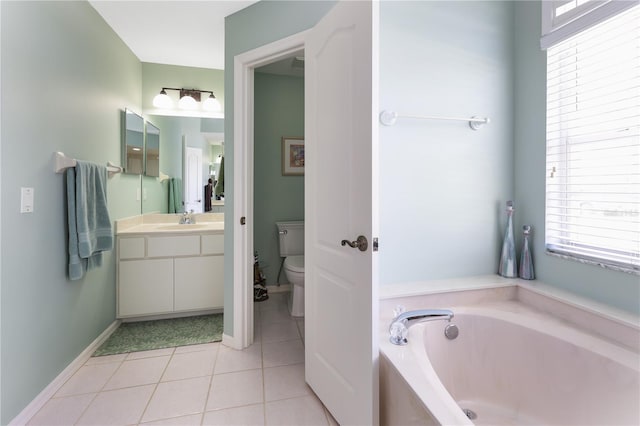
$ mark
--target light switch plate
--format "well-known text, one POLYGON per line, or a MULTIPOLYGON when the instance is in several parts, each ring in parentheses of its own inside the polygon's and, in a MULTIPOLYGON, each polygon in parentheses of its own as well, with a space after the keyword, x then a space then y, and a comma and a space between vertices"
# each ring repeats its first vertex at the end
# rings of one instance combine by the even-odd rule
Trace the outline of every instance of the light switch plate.
POLYGON ((29 213, 33 212, 34 208, 34 188, 26 187, 22 187, 21 190, 21 210, 20 208, 21 213, 29 213))

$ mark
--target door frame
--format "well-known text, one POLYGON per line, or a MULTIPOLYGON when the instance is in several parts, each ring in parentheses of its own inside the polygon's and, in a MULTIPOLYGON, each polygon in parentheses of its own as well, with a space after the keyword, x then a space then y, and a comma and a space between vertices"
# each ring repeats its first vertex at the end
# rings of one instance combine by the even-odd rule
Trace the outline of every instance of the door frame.
POLYGON ((233 147, 234 181, 233 204, 234 208, 233 293, 233 337, 225 336, 224 343, 236 349, 246 348, 253 343, 253 256, 254 244, 253 240, 254 174, 254 69, 282 59, 304 49, 307 35, 310 30, 306 30, 235 56, 234 61, 234 143, 233 147), (242 225, 240 221, 241 216, 246 218, 246 224, 242 225))
MULTIPOLYGON (((189 186, 194 185, 196 188, 196 192, 200 197, 199 207, 197 209, 193 209, 195 213, 204 213, 204 194, 200 192, 203 187, 203 149, 199 147, 189 146, 187 140, 188 139, 187 135, 183 135, 183 208, 185 213, 190 211, 186 198, 189 193, 189 186), (197 170, 197 176, 195 186, 188 177, 190 169, 189 164, 189 156, 188 152, 190 149, 199 151, 199 163, 197 170)), ((192 200, 190 204, 194 204, 192 200)))

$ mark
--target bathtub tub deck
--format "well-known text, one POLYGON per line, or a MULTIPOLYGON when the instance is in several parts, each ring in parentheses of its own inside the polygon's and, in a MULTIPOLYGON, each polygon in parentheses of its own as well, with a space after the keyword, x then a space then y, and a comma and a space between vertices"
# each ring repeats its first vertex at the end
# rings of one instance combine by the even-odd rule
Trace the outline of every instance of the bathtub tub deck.
POLYGON ((501 281, 493 288, 484 279, 481 288, 390 298, 381 303, 380 347, 381 351, 381 424, 417 424, 535 425, 548 424, 569 425, 640 424, 640 325, 637 317, 622 315, 615 316, 582 306, 574 301, 567 302, 556 296, 550 297, 538 289, 532 291, 525 286, 506 285, 501 281), (409 345, 401 348, 388 342, 389 313, 396 304, 404 304, 408 310, 420 308, 451 308, 456 315, 452 322, 460 327, 460 337, 449 342, 442 334, 446 322, 432 322, 415 325, 409 329, 409 345), (473 421, 468 418, 461 408, 469 409, 478 415, 473 421))

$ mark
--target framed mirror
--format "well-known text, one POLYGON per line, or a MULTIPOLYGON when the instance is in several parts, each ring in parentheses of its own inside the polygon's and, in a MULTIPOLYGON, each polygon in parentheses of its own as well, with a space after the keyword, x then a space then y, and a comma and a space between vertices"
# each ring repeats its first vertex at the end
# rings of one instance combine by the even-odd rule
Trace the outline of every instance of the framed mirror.
POLYGON ((151 123, 146 121, 145 146, 145 176, 156 177, 160 177, 160 159, 159 161, 160 153, 160 129, 151 123))
POLYGON ((144 119, 139 115, 128 109, 125 109, 124 114, 123 157, 124 173, 141 175, 143 171, 144 128, 144 119))

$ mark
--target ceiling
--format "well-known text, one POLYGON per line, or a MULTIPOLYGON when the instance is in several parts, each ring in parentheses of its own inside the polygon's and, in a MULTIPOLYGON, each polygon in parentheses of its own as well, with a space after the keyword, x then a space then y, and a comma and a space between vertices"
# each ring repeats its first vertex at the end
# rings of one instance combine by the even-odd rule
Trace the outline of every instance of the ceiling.
POLYGON ((144 62, 216 69, 224 69, 224 18, 256 2, 256 0, 207 0, 203 1, 175 0, 166 1, 148 0, 143 1, 89 0, 89 2, 139 59, 144 62))

